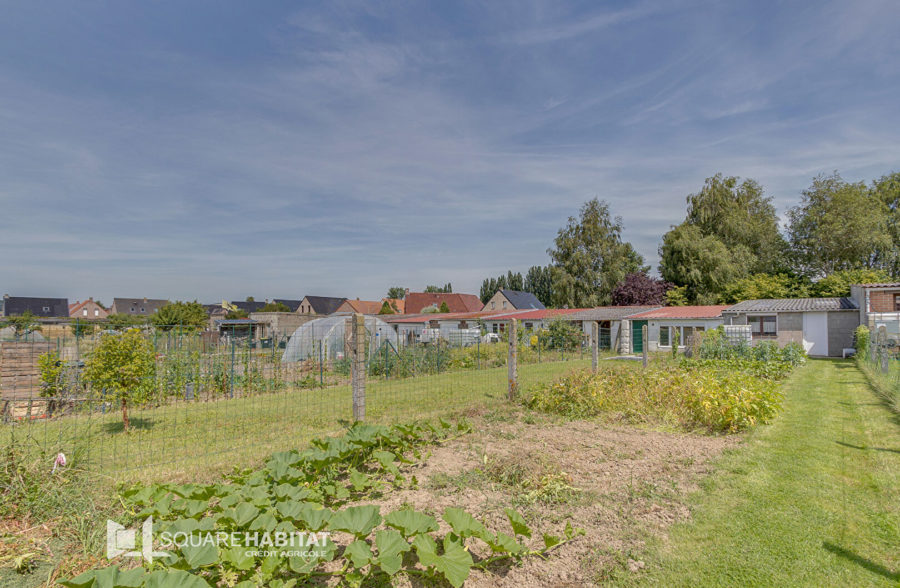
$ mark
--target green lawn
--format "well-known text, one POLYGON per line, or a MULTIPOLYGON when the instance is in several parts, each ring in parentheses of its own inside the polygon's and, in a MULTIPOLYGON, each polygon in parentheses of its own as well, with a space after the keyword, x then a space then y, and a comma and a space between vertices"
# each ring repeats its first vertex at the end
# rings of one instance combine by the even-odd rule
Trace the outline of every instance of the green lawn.
POLYGON ((749 435, 747 444, 726 454, 715 466, 715 470, 692 500, 693 521, 673 526, 667 540, 654 541, 646 558, 646 573, 623 575, 622 584, 681 586, 900 586, 900 420, 870 388, 864 376, 851 362, 819 360, 800 369, 785 383, 785 412, 773 425, 762 427, 749 435))
MULTIPOLYGON (((132 408, 129 412, 133 430, 123 433, 119 407, 111 407, 110 412, 0 427, 0 447, 13 434, 35 453, 44 449, 48 465, 52 465, 52 458, 59 450, 74 458, 72 463, 90 470, 113 474, 120 479, 167 480, 209 478, 233 466, 257 464, 272 452, 305 446, 311 438, 336 432, 352 418, 351 392, 348 384, 320 389, 299 389, 211 402, 185 402, 152 409, 132 408)), ((507 367, 459 371, 405 379, 385 380, 374 378, 367 383, 366 420, 370 422, 397 422, 453 415, 505 401, 507 388, 507 367)), ((590 366, 590 359, 519 366, 519 385, 523 390, 537 383, 546 382, 572 369, 590 366)))

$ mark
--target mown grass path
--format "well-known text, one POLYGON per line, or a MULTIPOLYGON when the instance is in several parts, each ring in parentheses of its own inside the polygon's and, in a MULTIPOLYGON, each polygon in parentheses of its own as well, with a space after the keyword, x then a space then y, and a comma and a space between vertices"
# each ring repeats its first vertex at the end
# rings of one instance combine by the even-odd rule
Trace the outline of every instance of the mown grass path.
POLYGON ((722 457, 700 491, 692 497, 693 521, 674 526, 666 542, 652 547, 645 574, 629 574, 621 579, 626 584, 685 586, 900 586, 900 418, 886 407, 869 386, 865 377, 851 362, 819 360, 799 369, 785 384, 785 410, 775 423, 749 434, 747 443, 722 457))

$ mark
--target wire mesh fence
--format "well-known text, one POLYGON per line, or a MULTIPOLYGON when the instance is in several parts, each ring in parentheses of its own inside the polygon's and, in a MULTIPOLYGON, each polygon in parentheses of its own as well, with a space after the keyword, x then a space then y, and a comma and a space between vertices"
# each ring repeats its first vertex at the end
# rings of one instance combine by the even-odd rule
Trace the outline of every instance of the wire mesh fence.
MULTIPOLYGON (((505 402, 509 385, 507 364, 510 345, 505 332, 456 334, 404 333, 375 317, 366 317, 360 328, 362 345, 355 347, 352 317, 330 316, 303 324, 290 336, 259 338, 250 324, 232 324, 212 332, 175 326, 117 330, 100 328, 60 337, 21 337, 0 343, 1 441, 14 441, 36 455, 51 458, 62 451, 81 467, 121 477, 155 471, 170 477, 252 463, 272 452, 296 447, 315 437, 336 432, 354 420, 354 371, 364 382, 365 420, 386 423, 460 414, 505 402), (133 356, 122 355, 122 337, 138 338, 133 356)), ((572 369, 591 365, 590 340, 578 330, 558 338, 519 329, 516 338, 519 390, 550 381, 572 369)))
POLYGON ((900 412, 900 335, 888 331, 885 326, 870 330, 867 349, 858 357, 864 369, 878 390, 892 406, 894 410, 900 412))

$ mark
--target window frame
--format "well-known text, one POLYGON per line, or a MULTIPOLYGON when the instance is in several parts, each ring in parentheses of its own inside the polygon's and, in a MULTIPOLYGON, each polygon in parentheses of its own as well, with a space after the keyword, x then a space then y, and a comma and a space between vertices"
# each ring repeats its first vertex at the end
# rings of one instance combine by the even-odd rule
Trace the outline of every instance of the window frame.
POLYGON ((751 336, 754 338, 774 338, 778 336, 778 314, 760 314, 758 315, 747 315, 747 323, 751 328, 751 336), (765 323, 770 322, 774 323, 774 330, 771 332, 765 332, 765 323), (758 332, 753 330, 753 326, 758 326, 759 330, 758 332), (765 319, 773 319, 770 321, 765 319))

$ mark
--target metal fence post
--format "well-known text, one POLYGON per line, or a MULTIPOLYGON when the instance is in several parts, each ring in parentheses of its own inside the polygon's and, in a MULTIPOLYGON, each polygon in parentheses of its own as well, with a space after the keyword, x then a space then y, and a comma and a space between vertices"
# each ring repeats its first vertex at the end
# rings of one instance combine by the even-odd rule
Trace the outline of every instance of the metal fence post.
POLYGON ((645 369, 648 364, 648 353, 647 349, 648 345, 648 327, 646 324, 641 327, 642 339, 642 364, 645 369))
POLYGON ((351 339, 351 367, 352 387, 353 417, 354 421, 363 421, 365 417, 365 386, 366 382, 365 363, 365 315, 357 313, 352 316, 351 323, 352 332, 351 339))
POLYGON ((518 393, 517 370, 517 319, 510 320, 508 336, 509 341, 508 354, 508 397, 510 401, 515 400, 518 393))
POLYGON ((592 357, 592 373, 598 373, 599 353, 599 322, 593 320, 592 325, 591 339, 592 357))

